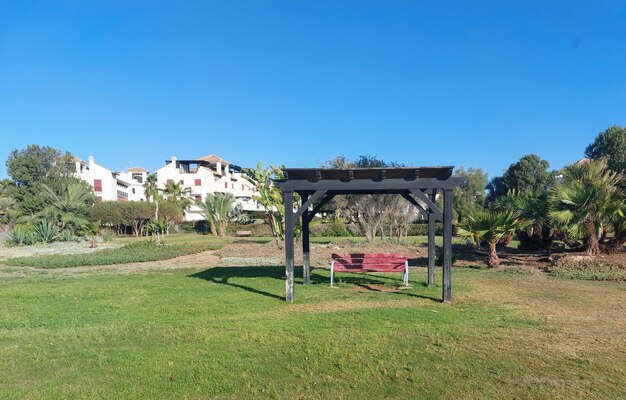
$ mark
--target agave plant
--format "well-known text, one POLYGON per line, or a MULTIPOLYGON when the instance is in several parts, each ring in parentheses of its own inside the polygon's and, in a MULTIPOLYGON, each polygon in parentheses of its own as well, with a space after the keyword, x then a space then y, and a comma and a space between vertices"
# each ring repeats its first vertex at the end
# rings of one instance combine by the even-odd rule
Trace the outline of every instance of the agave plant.
POLYGON ((59 235, 58 229, 53 222, 47 219, 42 219, 44 220, 39 221, 35 227, 35 231, 34 232, 37 239, 41 242, 46 243, 50 243, 57 239, 59 235))
MULTIPOLYGON (((617 228, 624 220, 623 203, 623 197, 619 185, 622 180, 622 174, 609 170, 604 159, 581 164, 571 165, 564 170, 562 180, 550 192, 548 197, 549 207, 549 217, 554 225, 564 232, 569 238, 582 239, 585 250, 590 254, 595 255, 601 251, 600 238, 606 232, 608 227, 617 228)), ((623 240, 623 237, 617 237, 612 240, 623 240)), ((603 239, 610 241, 607 237, 603 239)))
POLYGON ((500 261, 497 252, 497 245, 504 239, 512 235, 516 230, 520 230, 527 226, 529 222, 523 219, 520 212, 514 211, 504 211, 483 210, 472 213, 468 216, 459 227, 458 234, 480 247, 485 243, 488 245, 488 250, 487 265, 491 268, 499 267, 500 261))
POLYGON ((29 238, 30 240, 29 234, 33 233, 27 228, 23 226, 17 225, 9 233, 8 242, 12 245, 19 246, 24 245, 31 244, 29 238))
POLYGON ((76 241, 76 237, 72 232, 72 231, 68 229, 64 229, 59 236, 59 240, 63 242, 72 242, 76 241))

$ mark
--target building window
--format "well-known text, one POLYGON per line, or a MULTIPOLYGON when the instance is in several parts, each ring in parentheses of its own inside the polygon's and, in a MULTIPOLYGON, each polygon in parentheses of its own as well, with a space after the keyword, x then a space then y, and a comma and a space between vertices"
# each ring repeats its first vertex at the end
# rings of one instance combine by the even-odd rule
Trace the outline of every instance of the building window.
POLYGON ((182 186, 184 186, 184 180, 179 180, 179 184, 182 186))
POLYGON ((173 183, 173 180, 171 179, 167 179, 167 185, 169 185, 173 183))
POLYGON ((201 186, 201 179, 195 179, 195 186, 201 186))
POLYGON ((241 188, 242 191, 245 190, 245 184, 244 186, 242 183, 241 188))
POLYGON ((102 181, 99 179, 95 179, 94 182, 94 191, 98 192, 102 192, 102 181))
POLYGON ((197 202, 201 202, 202 200, 202 196, 200 195, 195 195, 194 198, 195 196, 195 201, 197 202))
POLYGON ((97 202, 101 203, 103 200, 101 196, 98 196, 97 198, 97 202))
POLYGON ((224 185, 225 189, 228 189, 228 182, 224 182, 224 185))
POLYGON ((137 192, 135 190, 137 189, 133 188, 132 189, 132 194, 135 194, 137 192))

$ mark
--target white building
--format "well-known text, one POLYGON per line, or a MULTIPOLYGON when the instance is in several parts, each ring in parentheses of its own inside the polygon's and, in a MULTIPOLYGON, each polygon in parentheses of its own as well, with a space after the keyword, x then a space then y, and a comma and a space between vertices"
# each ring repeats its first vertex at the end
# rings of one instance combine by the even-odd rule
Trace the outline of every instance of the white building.
MULTIPOLYGON (((214 155, 210 155, 196 159, 178 160, 176 156, 167 161, 165 166, 156 171, 159 188, 163 190, 168 182, 178 182, 182 187, 191 189, 191 196, 194 201, 205 201, 207 193, 232 193, 240 206, 246 211, 260 211, 264 209, 251 197, 256 194, 254 186, 245 178, 240 168, 223 159, 214 155)), ((184 218, 189 221, 195 221, 204 219, 198 206, 192 205, 184 218)))
POLYGON ((85 181, 91 185, 99 201, 128 201, 130 198, 129 193, 131 193, 133 184, 118 173, 112 171, 96 163, 91 155, 88 163, 82 160, 75 158, 76 171, 75 176, 85 181))

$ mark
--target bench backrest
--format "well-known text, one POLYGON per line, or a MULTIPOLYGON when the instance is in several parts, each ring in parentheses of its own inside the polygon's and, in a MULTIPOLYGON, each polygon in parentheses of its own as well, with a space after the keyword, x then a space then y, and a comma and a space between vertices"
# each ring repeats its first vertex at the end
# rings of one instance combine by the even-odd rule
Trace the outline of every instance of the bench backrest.
POLYGON ((349 254, 332 254, 332 259, 334 262, 334 268, 336 271, 357 272, 371 271, 382 272, 403 272, 405 268, 405 264, 407 260, 407 255, 399 253, 388 254, 380 253, 351 253, 349 254))

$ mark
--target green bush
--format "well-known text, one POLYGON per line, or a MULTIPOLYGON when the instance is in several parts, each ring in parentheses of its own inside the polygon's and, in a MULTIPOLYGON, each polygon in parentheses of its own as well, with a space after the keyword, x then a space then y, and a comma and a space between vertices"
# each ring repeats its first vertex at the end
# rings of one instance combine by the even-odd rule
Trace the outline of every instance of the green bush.
POLYGON ((237 224, 229 225, 226 229, 226 233, 231 236, 235 235, 235 231, 251 231, 253 237, 271 237, 272 233, 269 224, 265 223, 259 224, 253 223, 255 224, 237 224))
MULTIPOLYGON (((426 236, 428 233, 428 224, 423 222, 419 222, 410 225, 408 232, 408 236, 426 236)), ((442 223, 438 222, 435 225, 435 235, 443 235, 443 227, 442 223)))
POLYGON ((24 226, 16 225, 9 233, 9 237, 7 241, 7 244, 16 246, 27 245, 33 244, 34 236, 31 230, 24 226))
POLYGON ((6 264, 12 266, 22 266, 42 268, 60 268, 84 266, 109 265, 151 261, 166 260, 185 255, 194 254, 209 250, 214 250, 220 247, 205 243, 178 244, 158 246, 154 242, 146 241, 142 241, 129 244, 119 248, 102 250, 87 254, 69 255, 61 255, 57 254, 32 257, 27 257, 11 258, 5 261, 6 264))
POLYGON ((335 222, 333 223, 322 223, 313 225, 310 229, 311 236, 322 237, 350 237, 354 236, 358 233, 355 228, 352 228, 347 224, 339 222, 335 222))
POLYGON ((60 242, 73 242, 77 240, 76 236, 68 229, 64 229, 66 230, 62 231, 58 238, 60 242))

